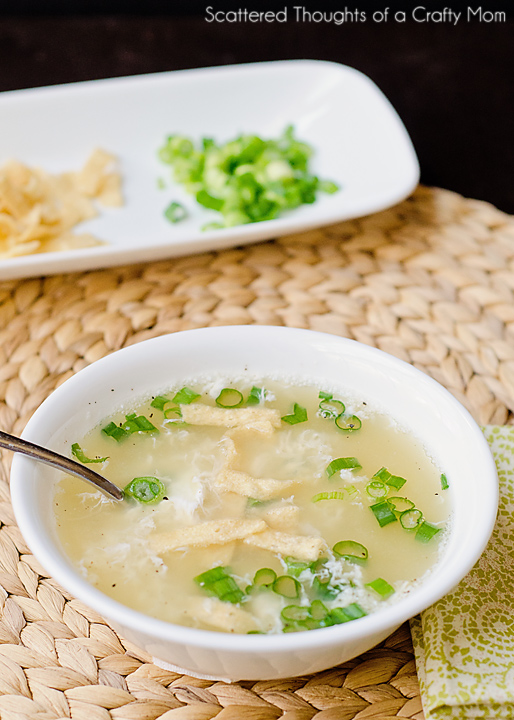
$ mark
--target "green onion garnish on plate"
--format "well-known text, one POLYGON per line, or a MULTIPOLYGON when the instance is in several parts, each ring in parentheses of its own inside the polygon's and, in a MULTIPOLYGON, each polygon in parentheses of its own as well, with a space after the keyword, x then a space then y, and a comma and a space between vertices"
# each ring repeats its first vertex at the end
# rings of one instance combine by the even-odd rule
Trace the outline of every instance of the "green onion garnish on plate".
POLYGON ((164 212, 165 217, 173 224, 177 223, 183 220, 187 217, 187 211, 184 206, 180 203, 174 201, 170 203, 167 207, 164 212))
MULTIPOLYGON (((204 228, 213 229, 275 219, 284 212, 315 201, 319 192, 330 194, 337 192, 339 187, 331 180, 321 180, 310 172, 309 165, 312 148, 295 137, 293 126, 288 126, 277 139, 264 139, 255 135, 241 135, 225 143, 217 143, 214 139, 205 137, 197 146, 189 138, 179 135, 170 135, 159 151, 159 158, 165 163, 171 165, 175 181, 184 186, 187 192, 195 196, 197 203, 207 209, 220 213, 220 221, 205 224, 204 228)), ((185 214, 179 203, 172 202, 165 213, 171 222, 178 222, 185 214)))

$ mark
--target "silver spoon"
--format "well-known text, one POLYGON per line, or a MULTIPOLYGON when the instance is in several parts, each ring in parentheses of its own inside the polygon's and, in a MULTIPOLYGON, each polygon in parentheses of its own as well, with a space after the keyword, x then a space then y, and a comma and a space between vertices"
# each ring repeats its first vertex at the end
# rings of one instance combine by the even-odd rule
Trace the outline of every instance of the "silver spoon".
POLYGON ((113 499, 118 500, 122 500, 124 496, 121 490, 114 484, 105 478, 89 468, 71 459, 43 447, 4 432, 0 430, 0 447, 15 452, 21 453, 46 464, 74 475, 89 482, 101 490, 107 495, 113 499))

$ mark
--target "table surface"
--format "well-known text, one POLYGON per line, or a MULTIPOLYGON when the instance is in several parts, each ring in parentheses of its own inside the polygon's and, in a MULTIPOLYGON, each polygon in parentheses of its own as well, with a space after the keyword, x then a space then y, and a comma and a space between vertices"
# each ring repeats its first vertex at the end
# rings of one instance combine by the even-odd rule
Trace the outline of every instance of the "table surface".
MULTIPOLYGON (((513 100, 512 19, 502 22, 419 23, 411 20, 404 24, 368 22, 364 23, 296 22, 290 6, 287 23, 209 23, 196 3, 197 14, 75 14, 36 15, 29 12, 19 16, 3 15, 0 1, 0 91, 108 77, 233 63, 302 58, 330 60, 353 66, 370 76, 390 99, 404 121, 419 155, 423 183, 453 190, 469 197, 487 200, 507 212, 514 213, 512 133, 513 100)), ((63 10, 64 5, 55 0, 46 6, 63 10)), ((150 1, 147 7, 162 10, 164 5, 150 1)), ((25 0, 18 7, 30 10, 30 0, 25 0)), ((89 3, 79 3, 76 7, 87 7, 89 3)), ((116 7, 112 0, 105 7, 116 7)))

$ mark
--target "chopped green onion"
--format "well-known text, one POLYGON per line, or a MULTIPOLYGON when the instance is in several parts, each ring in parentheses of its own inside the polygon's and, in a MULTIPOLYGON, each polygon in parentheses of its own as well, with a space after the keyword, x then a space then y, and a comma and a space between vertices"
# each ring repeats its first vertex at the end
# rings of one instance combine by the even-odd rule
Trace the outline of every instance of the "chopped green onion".
POLYGON ((227 576, 227 570, 222 566, 218 566, 202 573, 194 578, 195 582, 201 586, 209 585, 227 576))
POLYGON ((204 190, 200 190, 196 195, 196 199, 199 204, 207 208, 219 211, 223 207, 224 201, 220 198, 215 197, 204 190))
POLYGON ((273 569, 267 568, 260 568, 255 574, 253 582, 253 586, 258 587, 267 588, 271 587, 277 578, 277 574, 273 569))
POLYGON ((172 400, 175 404, 179 405, 184 404, 189 404, 196 400, 201 395, 186 387, 184 387, 176 393, 172 400))
POLYGON ((329 492, 322 492, 317 494, 312 497, 311 501, 314 503, 325 500, 333 500, 335 499, 340 500, 344 500, 346 496, 345 495, 344 491, 333 491, 329 492))
MULTIPOLYGON (((215 230, 224 229, 225 225, 223 223, 217 222, 208 222, 210 223, 206 223, 201 226, 201 230, 204 231, 215 230)), ((262 631, 251 631, 250 632, 259 633, 262 631)))
POLYGON ((371 479, 377 479, 398 490, 406 483, 406 480, 402 477, 391 474, 385 467, 383 467, 373 475, 371 479))
POLYGON ((219 565, 219 566, 206 571, 195 577, 195 582, 202 587, 205 585, 210 585, 218 580, 227 576, 227 571, 223 566, 219 565))
POLYGON ((413 508, 414 508, 414 503, 410 499, 403 497, 399 497, 396 496, 392 497, 388 497, 387 501, 394 511, 398 513, 402 513, 413 508))
POLYGON ((194 579, 196 583, 210 594, 216 596, 221 600, 225 602, 238 603, 244 598, 244 594, 226 568, 219 566, 198 575, 194 579))
POLYGON ((395 593, 395 590, 388 582, 381 578, 378 578, 371 582, 366 583, 366 587, 368 587, 378 594, 382 599, 386 599, 395 593))
POLYGON ((126 416, 126 420, 122 425, 122 429, 126 431, 129 435, 138 432, 159 432, 157 428, 144 416, 137 416, 133 413, 126 416))
POLYGON ((329 478, 333 476, 337 472, 343 469, 357 469, 362 467, 360 463, 357 458, 353 457, 344 457, 340 458, 337 458, 331 461, 327 467, 326 472, 329 478))
POLYGON ((171 420, 177 419, 181 419, 182 417, 182 413, 179 406, 172 406, 172 407, 164 409, 164 415, 165 419, 173 419, 171 420))
POLYGON ((288 573, 293 576, 298 577, 303 572, 311 568, 311 563, 306 562, 297 560, 292 557, 286 557, 285 560, 288 569, 288 573))
POLYGON ((416 529, 422 523, 423 519, 423 515, 420 510, 415 508, 411 508, 401 513, 399 517, 400 523, 404 529, 409 530, 416 529))
POLYGON ((429 542, 436 534, 440 532, 440 528, 435 527, 434 525, 426 521, 423 521, 416 533, 416 539, 424 543, 429 542))
POLYGON ((389 489, 384 482, 377 480, 373 480, 368 483, 366 487, 366 491, 370 497, 377 499, 379 498, 383 498, 389 493, 389 489))
POLYGON ((388 524, 397 520, 396 516, 387 501, 380 501, 380 502, 370 506, 370 509, 374 514, 380 526, 382 527, 388 524))
POLYGON ((219 407, 228 408, 235 408, 240 406, 243 402, 243 397, 242 393, 235 389, 229 388, 223 388, 219 394, 215 401, 219 407))
POLYGON ((273 582, 272 588, 274 592, 284 597, 294 599, 300 597, 301 585, 295 578, 288 575, 284 575, 279 577, 273 582))
POLYGON ((366 547, 360 543, 350 540, 338 541, 333 547, 333 552, 337 555, 351 561, 364 561, 368 559, 368 551, 366 547))
POLYGON ((157 478, 149 476, 135 477, 124 489, 125 494, 143 503, 151 503, 161 501, 166 492, 166 486, 157 478))
POLYGON ((308 607, 295 605, 290 605, 283 608, 281 612, 281 616, 284 620, 289 621, 294 621, 296 622, 306 620, 309 616, 310 612, 308 607))
POLYGON ((351 604, 343 608, 336 607, 331 610, 329 614, 329 618, 332 624, 339 624, 351 621, 365 616, 366 612, 356 603, 351 603, 351 604))
MULTIPOLYGON (((278 138, 265 140, 255 135, 241 135, 223 144, 219 144, 211 138, 202 138, 197 147, 189 138, 178 135, 169 136, 158 154, 162 162, 172 165, 174 180, 185 186, 186 190, 195 196, 198 204, 221 213, 223 228, 245 223, 274 219, 284 211, 315 201, 318 192, 332 193, 338 191, 338 186, 330 180, 321 180, 309 172, 309 162, 313 149, 307 144, 296 139, 291 125, 278 138)), ((171 220, 175 220, 175 209, 170 209, 171 220)))
POLYGON ((359 430, 362 425, 361 421, 356 415, 346 416, 342 414, 335 419, 335 425, 340 429, 347 432, 351 432, 359 430))
POLYGON ((443 472, 440 477, 441 482, 441 486, 442 490, 445 490, 449 488, 449 484, 446 476, 443 472))
POLYGON ((266 389, 253 386, 246 400, 246 404, 249 405, 260 404, 265 401, 266 393, 266 389))
POLYGON ((315 620, 324 620, 328 616, 329 612, 327 608, 321 600, 315 599, 311 604, 310 609, 310 613, 311 617, 315 620))
POLYGON ((347 606, 343 608, 343 610, 350 620, 358 619, 365 616, 366 612, 356 603, 352 603, 347 606))
POLYGON ((226 576, 208 586, 208 591, 217 596, 220 600, 224 602, 237 603, 241 602, 244 597, 244 593, 239 587, 234 579, 230 576, 226 576))
POLYGON ((332 181, 320 181, 319 184, 319 189, 328 194, 332 194, 336 192, 340 189, 338 185, 332 181))
POLYGON ((74 443, 71 447, 71 451, 74 456, 82 463, 86 464, 87 463, 100 463, 105 461, 109 458, 105 457, 101 457, 91 458, 87 457, 82 449, 78 443, 74 443))
POLYGON ((335 400, 322 400, 319 404, 319 414, 322 418, 327 419, 334 419, 345 412, 345 405, 341 401, 335 400))
POLYGON ((307 413, 306 409, 298 404, 294 403, 293 413, 282 417, 281 420, 291 425, 292 425, 304 422, 308 420, 307 413))
POLYGON ((381 481, 385 483, 391 476, 391 473, 384 467, 383 467, 375 473, 372 477, 372 479, 376 479, 381 481))
POLYGON ((406 483, 406 479, 402 477, 394 475, 391 475, 389 479, 386 481, 388 485, 392 487, 396 490, 398 490, 406 483))
POLYGON ((176 223, 184 220, 187 216, 187 211, 183 205, 177 202, 171 202, 167 207, 164 212, 165 217, 172 223, 176 223))
POLYGON ((154 398, 150 404, 151 406, 160 410, 164 410, 164 406, 168 403, 170 402, 170 400, 164 396, 159 395, 154 398))
POLYGON ((108 436, 113 438, 118 442, 127 437, 129 433, 128 433, 121 427, 117 425, 111 421, 103 429, 102 427, 102 432, 108 436))
POLYGON ((318 397, 321 400, 325 400, 329 401, 333 398, 333 394, 325 393, 327 392, 320 391, 318 397))

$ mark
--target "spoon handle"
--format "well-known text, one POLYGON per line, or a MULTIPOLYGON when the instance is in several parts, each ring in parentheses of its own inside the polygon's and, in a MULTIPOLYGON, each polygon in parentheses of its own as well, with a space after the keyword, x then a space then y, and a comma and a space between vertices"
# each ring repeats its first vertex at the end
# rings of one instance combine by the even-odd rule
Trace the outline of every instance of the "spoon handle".
POLYGON ((113 499, 119 500, 123 500, 123 493, 117 486, 105 478, 89 468, 71 459, 35 444, 4 432, 0 430, 0 447, 11 451, 20 453, 47 464, 55 468, 65 471, 89 482, 101 490, 113 499))

